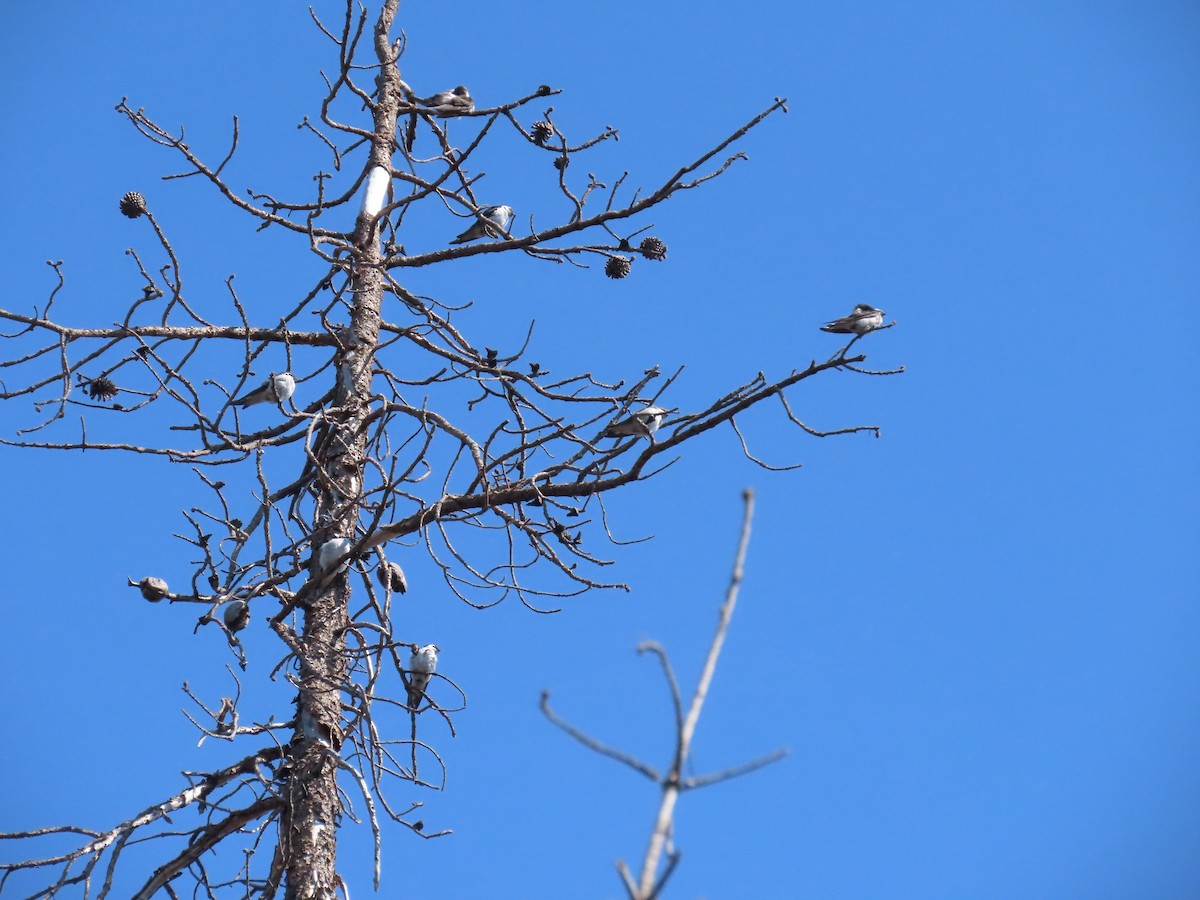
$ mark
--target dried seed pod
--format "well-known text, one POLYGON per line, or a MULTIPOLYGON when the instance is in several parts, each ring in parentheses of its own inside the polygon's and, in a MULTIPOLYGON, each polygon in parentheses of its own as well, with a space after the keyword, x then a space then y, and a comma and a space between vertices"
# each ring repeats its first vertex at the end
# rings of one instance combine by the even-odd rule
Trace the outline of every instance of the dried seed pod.
POLYGON ((106 401, 113 399, 119 391, 115 383, 105 376, 101 376, 90 381, 84 388, 84 392, 90 397, 95 400, 106 401))
POLYGON ((406 593, 408 586, 406 576, 402 569, 397 563, 389 561, 380 564, 377 571, 379 582, 388 590, 402 594, 406 593))
POLYGON ((629 273, 631 269, 631 260, 622 256, 609 257, 605 265, 605 274, 609 277, 615 279, 620 279, 626 277, 629 273))
POLYGON ((132 191, 125 194, 121 199, 119 203, 120 212, 131 219, 144 215, 147 211, 145 199, 141 192, 132 191))
POLYGON ((658 261, 665 259, 667 252, 667 246, 662 240, 656 237, 651 236, 645 238, 639 246, 639 250, 645 258, 658 261))

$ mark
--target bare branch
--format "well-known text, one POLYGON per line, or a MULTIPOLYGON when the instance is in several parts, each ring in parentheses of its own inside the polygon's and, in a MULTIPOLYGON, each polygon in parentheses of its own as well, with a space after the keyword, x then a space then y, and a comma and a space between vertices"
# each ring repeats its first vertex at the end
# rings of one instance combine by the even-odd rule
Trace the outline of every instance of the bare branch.
POLYGON ((590 749, 624 764, 654 781, 658 781, 660 776, 656 770, 623 752, 607 746, 572 726, 554 712, 549 703, 550 692, 545 690, 541 694, 540 709, 550 722, 590 749))

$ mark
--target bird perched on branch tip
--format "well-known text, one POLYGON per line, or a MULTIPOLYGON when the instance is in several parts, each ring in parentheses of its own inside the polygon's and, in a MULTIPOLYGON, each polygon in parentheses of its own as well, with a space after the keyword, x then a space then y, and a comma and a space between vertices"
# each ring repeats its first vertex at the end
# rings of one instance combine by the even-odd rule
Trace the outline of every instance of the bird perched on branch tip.
POLYGON ((820 327, 823 332, 862 335, 881 326, 883 322, 884 311, 864 303, 860 303, 855 306, 851 314, 834 320, 820 327))
POLYGON ((147 576, 136 583, 140 590, 142 597, 148 601, 153 602, 158 602, 169 595, 169 587, 167 582, 159 577, 147 576))

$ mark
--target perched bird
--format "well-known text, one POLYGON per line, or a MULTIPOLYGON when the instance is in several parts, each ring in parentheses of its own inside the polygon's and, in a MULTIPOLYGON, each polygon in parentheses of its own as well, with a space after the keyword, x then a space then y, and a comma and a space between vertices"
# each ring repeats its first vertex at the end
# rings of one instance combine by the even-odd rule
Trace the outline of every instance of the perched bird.
POLYGON ((417 102, 424 106, 429 107, 435 113, 448 116, 469 113, 474 110, 474 101, 465 85, 459 85, 452 90, 440 92, 426 98, 419 98, 417 102))
POLYGON ((140 580, 137 584, 144 599, 151 602, 159 602, 169 594, 169 587, 166 581, 160 578, 151 576, 147 576, 140 580))
POLYGON ((264 383, 256 389, 239 399, 233 401, 233 404, 243 408, 260 403, 284 403, 292 397, 295 387, 295 380, 290 372, 272 373, 264 383))
MULTIPOLYGON (((138 582, 138 587, 142 592, 143 599, 149 600, 153 604, 161 600, 170 593, 170 589, 164 581, 151 575, 148 575, 138 582)), ((134 583, 131 577, 130 584, 134 583)))
POLYGON ((449 243, 454 244, 459 244, 486 236, 491 237, 499 237, 501 232, 507 232, 510 224, 514 217, 514 210, 506 205, 481 207, 479 211, 480 218, 465 231, 449 243))
POLYGON ((862 335, 881 326, 883 322, 884 311, 861 302, 855 306, 851 314, 828 323, 820 328, 824 332, 862 335))
POLYGON ((248 604, 241 600, 234 600, 226 604, 223 614, 223 619, 226 627, 231 633, 235 633, 246 628, 250 621, 250 612, 248 604))
MULTIPOLYGON (((348 553, 352 546, 352 540, 347 537, 335 537, 326 542, 321 546, 318 556, 319 569, 323 572, 329 572, 336 562, 348 553)), ((337 567, 336 572, 340 574, 346 571, 349 567, 351 560, 347 556, 337 567)))
POLYGON ((409 661, 409 678, 408 707, 414 710, 419 706, 432 675, 436 670, 439 648, 432 643, 416 649, 415 643, 413 651, 409 661))
POLYGON ((658 430, 669 410, 656 406, 647 406, 623 420, 609 425, 603 432, 602 437, 640 436, 651 436, 658 430))
POLYGON ((387 561, 380 564, 377 571, 380 583, 386 589, 403 594, 407 591, 407 579, 401 567, 395 562, 387 561))

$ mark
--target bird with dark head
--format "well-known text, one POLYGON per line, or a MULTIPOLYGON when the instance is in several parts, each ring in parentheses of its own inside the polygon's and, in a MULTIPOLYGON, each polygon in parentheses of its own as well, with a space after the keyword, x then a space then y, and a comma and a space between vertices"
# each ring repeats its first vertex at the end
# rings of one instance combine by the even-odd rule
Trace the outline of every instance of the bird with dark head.
POLYGON ((884 311, 864 303, 860 303, 855 306, 851 314, 834 320, 820 327, 823 332, 862 335, 883 325, 884 311))
POLYGON ((144 599, 151 602, 158 602, 169 595, 169 587, 167 582, 159 577, 147 576, 140 580, 137 584, 144 599))
POLYGON ((223 613, 223 622, 230 633, 235 633, 244 629, 250 623, 250 612, 248 604, 241 600, 232 600, 226 606, 223 613))
POLYGON ((449 91, 440 92, 426 98, 418 98, 418 103, 429 108, 434 112, 445 116, 466 114, 474 111, 474 101, 465 85, 460 85, 449 91))
POLYGON ((652 436, 660 427, 666 415, 673 411, 657 406, 646 406, 620 421, 613 423, 606 427, 601 436, 606 437, 645 436, 652 436))

